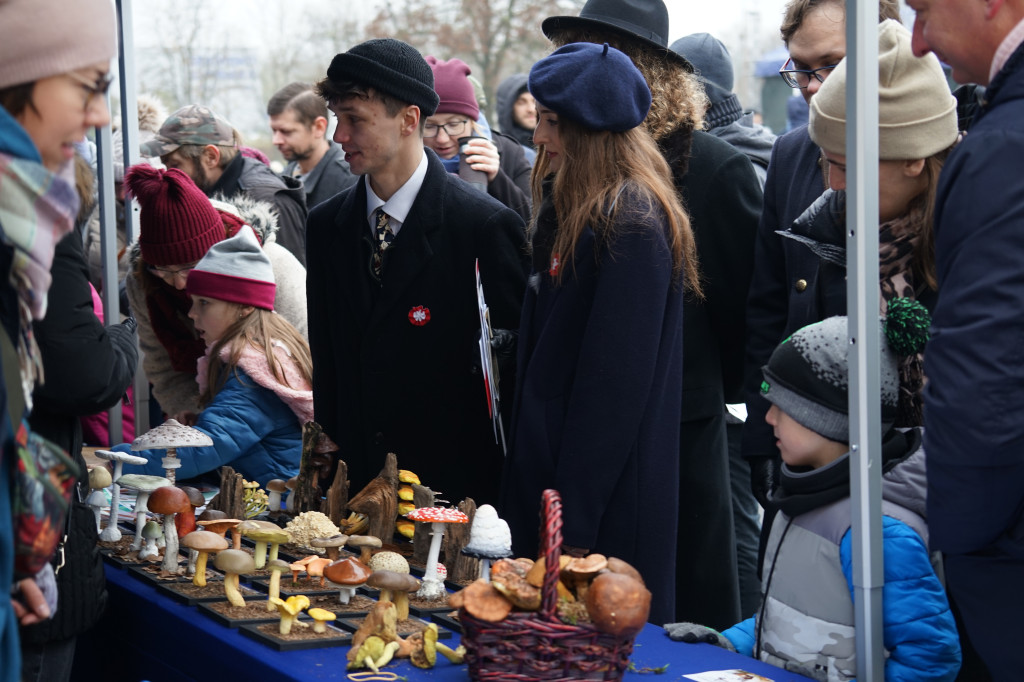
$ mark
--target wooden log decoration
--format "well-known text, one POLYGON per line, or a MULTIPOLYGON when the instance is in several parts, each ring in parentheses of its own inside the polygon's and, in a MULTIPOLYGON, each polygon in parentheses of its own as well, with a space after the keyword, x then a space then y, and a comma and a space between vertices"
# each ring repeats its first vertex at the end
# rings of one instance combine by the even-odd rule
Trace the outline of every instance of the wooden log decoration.
POLYGON ((243 476, 235 472, 231 466, 223 466, 220 471, 221 477, 219 492, 211 501, 207 507, 225 512, 227 518, 244 519, 245 508, 244 499, 244 490, 243 476))
MULTIPOLYGON (((414 528, 413 547, 413 559, 421 565, 425 565, 428 557, 431 540, 430 529, 430 523, 416 523, 414 528)), ((429 488, 419 484, 412 484, 414 494, 413 503, 415 508, 435 506, 436 494, 429 488)))
POLYGON ((362 490, 349 501, 348 509, 365 515, 368 519, 368 527, 366 534, 380 538, 384 542, 390 542, 394 534, 394 524, 397 513, 397 503, 398 475, 397 459, 394 453, 388 453, 385 466, 378 475, 362 490))
POLYGON ((456 506, 468 517, 468 523, 449 524, 442 545, 443 561, 448 571, 448 580, 467 584, 480 576, 480 560, 461 554, 461 550, 469 543, 471 529, 477 506, 473 498, 466 498, 456 506))
POLYGON ((299 471, 295 488, 291 494, 295 496, 294 513, 297 514, 306 511, 321 511, 321 496, 318 484, 319 470, 314 461, 316 447, 323 433, 322 428, 318 423, 310 421, 303 424, 302 433, 302 450, 299 471))
POLYGON ((334 479, 329 488, 322 509, 323 513, 329 517, 334 524, 340 526, 342 521, 345 517, 345 511, 348 505, 349 482, 347 478, 347 464, 339 458, 334 479))

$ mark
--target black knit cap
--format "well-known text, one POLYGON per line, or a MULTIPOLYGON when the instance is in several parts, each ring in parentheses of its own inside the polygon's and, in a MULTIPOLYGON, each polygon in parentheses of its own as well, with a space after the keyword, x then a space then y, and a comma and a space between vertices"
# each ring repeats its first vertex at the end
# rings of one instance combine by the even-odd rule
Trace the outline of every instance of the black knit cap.
POLYGON ((366 41, 334 57, 327 72, 328 78, 333 81, 348 81, 371 87, 376 90, 406 103, 418 106, 423 117, 435 114, 440 99, 434 90, 433 73, 422 55, 414 48, 405 42, 390 38, 383 38, 366 41))

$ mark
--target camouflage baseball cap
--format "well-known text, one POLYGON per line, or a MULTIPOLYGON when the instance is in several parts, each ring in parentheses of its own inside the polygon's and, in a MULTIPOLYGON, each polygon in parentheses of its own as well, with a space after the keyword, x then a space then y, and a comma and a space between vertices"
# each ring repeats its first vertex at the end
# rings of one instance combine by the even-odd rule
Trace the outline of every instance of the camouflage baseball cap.
POLYGON ((206 106, 192 104, 181 108, 174 112, 164 121, 155 138, 141 145, 140 152, 143 157, 157 157, 166 155, 187 144, 202 145, 234 146, 233 126, 206 106))

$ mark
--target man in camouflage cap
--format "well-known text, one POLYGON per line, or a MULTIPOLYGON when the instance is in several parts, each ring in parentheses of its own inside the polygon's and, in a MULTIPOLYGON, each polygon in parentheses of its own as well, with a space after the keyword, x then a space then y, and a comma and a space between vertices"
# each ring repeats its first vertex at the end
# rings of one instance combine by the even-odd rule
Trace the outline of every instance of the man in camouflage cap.
POLYGON ((206 106, 193 104, 178 109, 165 120, 154 139, 140 146, 142 156, 158 156, 168 168, 177 168, 186 173, 207 196, 221 195, 228 199, 243 194, 254 200, 268 202, 274 206, 278 215, 277 241, 305 265, 305 225, 306 213, 305 196, 300 182, 292 178, 280 178, 264 164, 240 153, 241 138, 230 123, 206 106))

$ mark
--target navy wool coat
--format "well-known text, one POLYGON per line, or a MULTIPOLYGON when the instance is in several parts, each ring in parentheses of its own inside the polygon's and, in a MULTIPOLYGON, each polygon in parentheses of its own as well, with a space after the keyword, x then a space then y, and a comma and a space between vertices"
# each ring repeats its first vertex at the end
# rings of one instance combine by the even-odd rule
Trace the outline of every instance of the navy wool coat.
POLYGON ((435 154, 428 150, 428 172, 406 220, 385 255, 381 285, 371 277, 371 235, 366 216, 366 189, 363 180, 314 208, 307 224, 307 289, 315 419, 340 448, 340 455, 347 465, 353 495, 381 470, 388 452, 396 453, 399 467, 414 471, 426 485, 454 504, 469 495, 479 504, 496 502, 503 455, 496 443, 479 366, 479 319, 474 268, 477 258, 493 327, 517 330, 528 263, 524 222, 515 212, 445 171, 435 154))
MULTIPOLYGON (((683 291, 673 270, 663 213, 657 210, 647 217, 646 205, 622 206, 612 243, 595 244, 595 232, 586 229, 570 262, 558 266, 566 270, 558 286, 548 270, 533 271, 526 294, 519 338, 518 379, 510 449, 502 485, 502 515, 510 525, 516 556, 536 556, 541 492, 546 488, 557 488, 563 500, 564 543, 627 560, 640 571, 653 595, 651 618, 655 623, 671 617, 674 603, 674 571, 678 478, 679 412, 681 403, 683 291)), ((547 205, 543 215, 551 219, 554 209, 547 205)), ((622 193, 619 203, 630 200, 622 193)))

